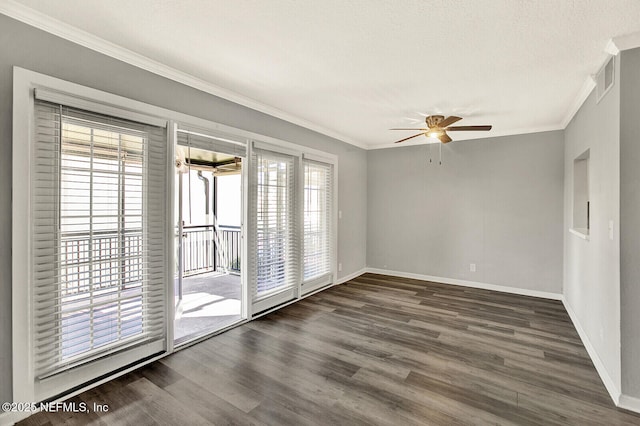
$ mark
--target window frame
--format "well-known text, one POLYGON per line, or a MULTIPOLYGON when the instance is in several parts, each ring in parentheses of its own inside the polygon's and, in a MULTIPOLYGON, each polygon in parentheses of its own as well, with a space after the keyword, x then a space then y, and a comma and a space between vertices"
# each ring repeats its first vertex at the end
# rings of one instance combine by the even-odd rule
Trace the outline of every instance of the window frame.
MULTIPOLYGON (((31 265, 32 246, 31 205, 32 148, 34 135, 36 91, 39 99, 54 102, 100 114, 111 115, 124 119, 165 127, 168 139, 170 138, 169 121, 163 109, 20 68, 14 67, 13 103, 12 202, 12 317, 13 401, 40 401, 55 396, 103 375, 113 372, 115 365, 126 365, 148 357, 146 346, 110 355, 109 360, 98 367, 92 362, 74 368, 70 373, 65 372, 65 384, 60 384, 58 380, 44 379, 36 385, 33 342, 32 338, 34 330, 32 321, 33 309, 31 265)), ((163 343, 164 350, 158 345, 154 345, 163 355, 167 353, 167 345, 163 343)))

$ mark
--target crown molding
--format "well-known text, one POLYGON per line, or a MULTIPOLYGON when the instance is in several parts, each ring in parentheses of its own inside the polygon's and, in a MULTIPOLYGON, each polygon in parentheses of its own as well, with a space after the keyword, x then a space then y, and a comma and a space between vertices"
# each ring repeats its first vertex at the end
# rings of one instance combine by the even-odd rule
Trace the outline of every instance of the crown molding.
POLYGON ((607 46, 607 52, 613 55, 615 55, 622 51, 623 51, 640 47, 640 31, 616 37, 611 40, 607 46))
POLYGON ((609 54, 614 56, 618 54, 620 51, 619 47, 615 43, 614 39, 610 39, 607 44, 605 48, 605 52, 609 54))
MULTIPOLYGON (((597 71, 601 70, 605 65, 611 56, 616 56, 622 51, 640 47, 640 32, 637 32, 612 38, 607 43, 603 51, 608 54, 597 71)), ((567 112, 562 122, 562 127, 566 128, 588 97, 592 91, 596 86, 595 74, 588 76, 579 92, 567 112)))
POLYGON ((572 103, 568 109, 561 123, 561 128, 565 129, 582 106, 588 97, 596 86, 596 83, 593 75, 589 75, 583 84, 580 90, 572 103))
MULTIPOLYGON (((614 56, 618 55, 622 51, 640 47, 640 32, 635 32, 610 39, 605 47, 604 51, 609 55, 614 56)), ((563 128, 566 128, 572 119, 596 86, 595 78, 594 75, 590 75, 586 80, 577 96, 567 112, 562 122, 563 128)), ((609 59, 608 55, 599 69, 600 70, 609 59)))
POLYGON ((108 41, 11 0, 0 0, 0 13, 31 26, 128 64, 193 88, 280 119, 366 150, 367 146, 330 129, 240 94, 216 85, 187 73, 176 69, 108 41))

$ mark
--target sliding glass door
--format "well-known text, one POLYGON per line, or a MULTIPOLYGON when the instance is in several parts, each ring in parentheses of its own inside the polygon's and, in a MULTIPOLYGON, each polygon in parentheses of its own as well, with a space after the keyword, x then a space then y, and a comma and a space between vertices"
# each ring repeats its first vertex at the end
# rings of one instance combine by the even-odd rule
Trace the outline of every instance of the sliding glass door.
POLYGON ((333 246, 334 224, 334 164, 309 158, 305 156, 303 160, 303 219, 303 258, 302 295, 333 282, 333 257, 334 250, 333 246))
POLYGON ((35 399, 53 396, 66 388, 165 350, 166 298, 165 286, 166 248, 165 235, 166 129, 75 108, 56 102, 58 96, 38 91, 34 107, 36 136, 33 142, 33 178, 31 182, 31 242, 33 249, 32 274, 32 355, 35 399))
POLYGON ((174 192, 175 242, 176 250, 174 290, 175 299, 173 328, 174 345, 180 345, 230 326, 246 318, 244 306, 246 294, 242 272, 243 244, 243 167, 246 155, 246 146, 243 142, 230 140, 204 131, 197 132, 178 128, 176 138, 175 181, 174 192))
POLYGON ((254 314, 265 310, 296 297, 299 278, 298 258, 299 248, 297 241, 298 208, 296 194, 299 160, 297 156, 254 147, 252 154, 252 166, 250 176, 250 200, 252 208, 250 212, 253 233, 250 247, 251 293, 254 314))

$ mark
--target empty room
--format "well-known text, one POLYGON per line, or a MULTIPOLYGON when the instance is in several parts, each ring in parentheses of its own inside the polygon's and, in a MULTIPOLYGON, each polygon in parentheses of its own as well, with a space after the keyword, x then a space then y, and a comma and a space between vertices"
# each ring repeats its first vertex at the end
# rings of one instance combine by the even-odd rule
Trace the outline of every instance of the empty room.
POLYGON ((158 0, 0 0, 0 207, 0 426, 73 424, 381 425, 640 425, 640 3, 634 0, 517 1, 513 0, 174 1, 158 0))

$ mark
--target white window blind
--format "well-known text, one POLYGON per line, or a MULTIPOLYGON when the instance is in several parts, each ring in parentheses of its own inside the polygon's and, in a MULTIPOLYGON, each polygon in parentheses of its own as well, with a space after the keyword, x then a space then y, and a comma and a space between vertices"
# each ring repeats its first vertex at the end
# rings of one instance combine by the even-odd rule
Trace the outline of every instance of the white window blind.
POLYGON ((232 155, 239 157, 246 157, 247 148, 246 144, 219 136, 206 136, 184 130, 178 129, 177 138, 177 144, 210 151, 232 155))
POLYGON ((332 239, 333 228, 332 224, 333 206, 333 165, 304 158, 303 162, 304 168, 304 228, 303 237, 304 241, 303 270, 303 282, 324 278, 330 279, 332 271, 332 239))
MULTIPOLYGON (((34 377, 42 379, 111 354, 165 339, 165 320, 166 212, 165 195, 167 158, 166 153, 166 129, 105 116, 41 101, 35 101, 35 135, 32 163, 32 269, 33 353, 34 377)), ((153 351, 162 345, 153 344, 149 350, 153 351)))
MULTIPOLYGON (((250 215, 251 227, 254 233, 250 249, 250 261, 249 265, 252 269, 251 284, 252 295, 254 303, 287 289, 292 289, 298 285, 299 275, 299 250, 297 242, 297 228, 298 219, 296 197, 297 157, 255 148, 252 152, 252 169, 250 175, 250 188, 253 207, 250 215)), ((262 307, 269 307, 263 303, 262 307)))

